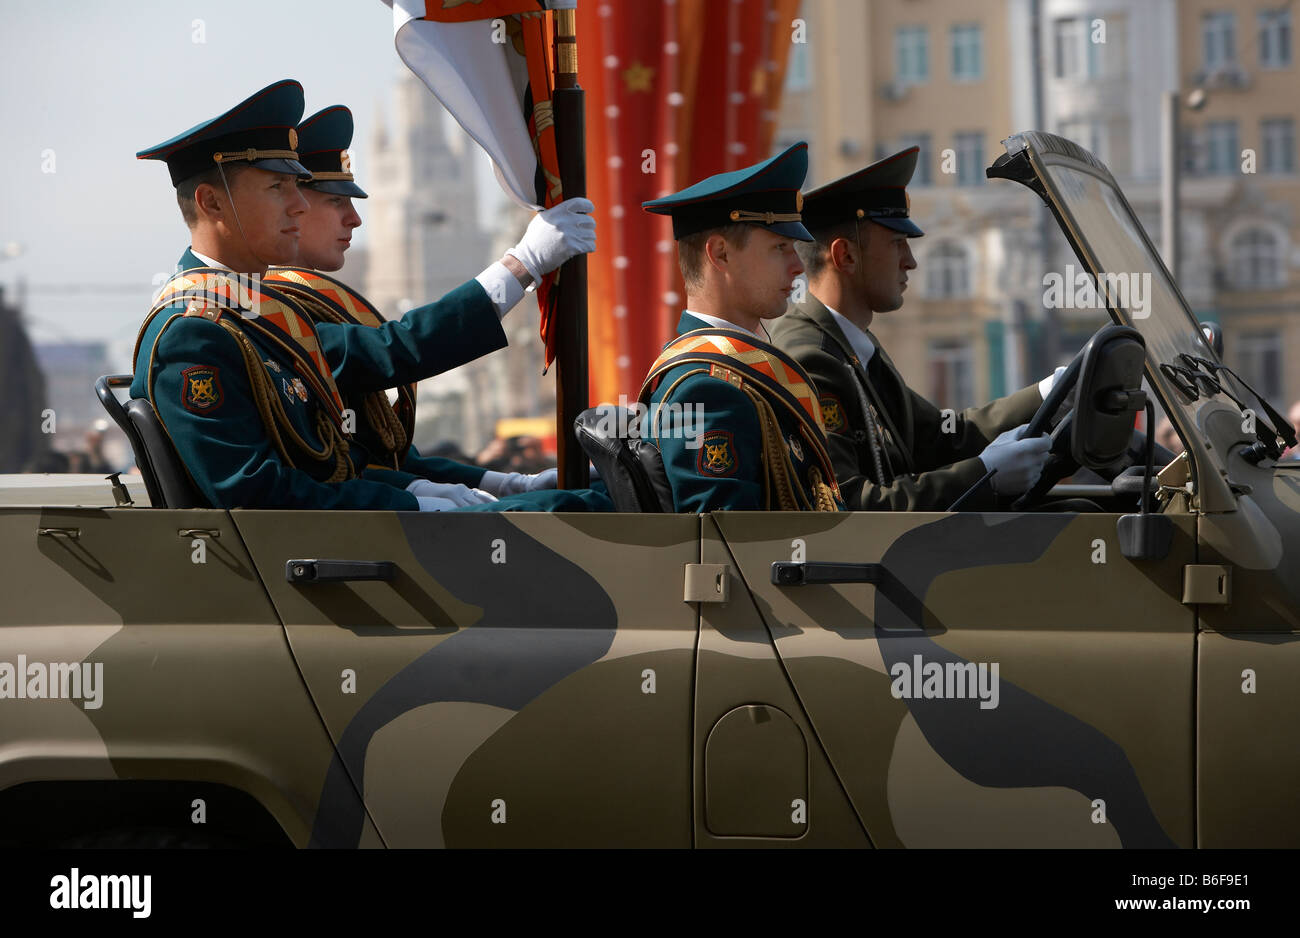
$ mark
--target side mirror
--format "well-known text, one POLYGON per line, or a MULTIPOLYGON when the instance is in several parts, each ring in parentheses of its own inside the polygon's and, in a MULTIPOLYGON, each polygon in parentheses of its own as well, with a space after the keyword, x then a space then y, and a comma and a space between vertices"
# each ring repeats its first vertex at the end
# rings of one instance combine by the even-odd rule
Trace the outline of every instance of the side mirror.
POLYGON ((1219 361, 1223 362, 1224 352, 1224 333, 1221 325, 1216 322, 1201 323, 1201 330, 1207 342, 1213 350, 1219 361))
POLYGON ((1147 397, 1141 386, 1145 359, 1145 345, 1141 334, 1131 326, 1111 325, 1099 331, 1084 348, 1078 382, 1071 440, 1071 456, 1080 465, 1096 472, 1116 468, 1126 459, 1132 436, 1136 414, 1145 408, 1147 397))

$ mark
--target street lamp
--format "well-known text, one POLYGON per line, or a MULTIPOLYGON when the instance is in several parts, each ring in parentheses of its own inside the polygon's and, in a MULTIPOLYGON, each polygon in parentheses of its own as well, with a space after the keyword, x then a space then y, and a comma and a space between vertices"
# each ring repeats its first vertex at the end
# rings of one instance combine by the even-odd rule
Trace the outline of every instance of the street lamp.
MULTIPOLYGON (((1179 283, 1181 252, 1180 190, 1181 186, 1181 161, 1179 157, 1179 139, 1181 134, 1179 116, 1181 92, 1173 91, 1162 95, 1162 140, 1164 167, 1161 184, 1162 228, 1162 245, 1167 267, 1174 282, 1179 283)), ((1188 94, 1185 105, 1189 110, 1198 111, 1204 108, 1209 96, 1203 87, 1197 87, 1188 94)))

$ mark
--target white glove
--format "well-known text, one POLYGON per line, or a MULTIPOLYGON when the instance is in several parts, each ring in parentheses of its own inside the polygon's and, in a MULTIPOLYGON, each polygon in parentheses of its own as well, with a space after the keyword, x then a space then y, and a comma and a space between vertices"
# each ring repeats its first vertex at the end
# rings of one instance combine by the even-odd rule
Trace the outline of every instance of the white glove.
POLYGON ((556 269, 569 259, 581 253, 588 253, 595 250, 595 221, 589 213, 594 211, 594 203, 584 198, 572 198, 537 214, 529 224, 521 241, 505 252, 514 256, 524 266, 535 282, 539 282, 544 275, 556 269))
POLYGON ((482 489, 502 497, 523 492, 556 489, 558 482, 558 469, 552 468, 536 474, 525 474, 514 472, 504 473, 487 470, 479 484, 482 489))
POLYGON ((1029 490, 1037 481, 1046 462, 1052 439, 1046 434, 1021 440, 1020 436, 1027 428, 1027 423, 1002 433, 983 450, 979 457, 987 470, 997 470, 990 480, 996 493, 1000 495, 1019 495, 1029 490))
POLYGON ((1038 382, 1038 388, 1040 392, 1040 397, 1045 401, 1055 383, 1059 379, 1066 369, 1066 366, 1061 366, 1056 368, 1053 374, 1046 377, 1038 382))
POLYGON ((419 505, 418 511, 427 512, 447 511, 455 509, 457 505, 449 499, 434 497, 423 497, 417 496, 417 501, 419 505))
POLYGON ((470 488, 462 484, 438 483, 427 480, 417 480, 408 485, 406 490, 419 498, 434 498, 446 500, 456 507, 493 502, 497 500, 494 496, 480 490, 470 488))

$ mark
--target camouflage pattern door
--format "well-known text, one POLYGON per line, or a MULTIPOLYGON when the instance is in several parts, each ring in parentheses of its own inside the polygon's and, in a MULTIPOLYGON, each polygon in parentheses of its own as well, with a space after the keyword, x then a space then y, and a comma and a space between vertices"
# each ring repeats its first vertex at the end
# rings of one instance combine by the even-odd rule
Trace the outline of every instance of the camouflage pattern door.
POLYGON ((682 596, 683 566, 698 559, 699 518, 688 516, 561 515, 556 513, 231 512, 289 634, 290 645, 339 753, 321 793, 313 844, 356 847, 363 822, 346 793, 357 787, 384 841, 388 846, 690 846, 691 663, 698 617, 682 596), (317 558, 393 563, 392 579, 291 583, 286 577, 286 562, 317 558))
POLYGON ((1132 562, 1120 555, 1114 514, 853 512, 832 516, 722 512, 713 515, 744 582, 753 595, 796 691, 872 842, 878 846, 1010 847, 1015 846, 1165 847, 1194 845, 1194 611, 1181 603, 1183 567, 1196 561, 1192 518, 1176 515, 1173 548, 1163 560, 1132 562), (880 564, 880 582, 777 586, 771 581, 773 561, 880 564))

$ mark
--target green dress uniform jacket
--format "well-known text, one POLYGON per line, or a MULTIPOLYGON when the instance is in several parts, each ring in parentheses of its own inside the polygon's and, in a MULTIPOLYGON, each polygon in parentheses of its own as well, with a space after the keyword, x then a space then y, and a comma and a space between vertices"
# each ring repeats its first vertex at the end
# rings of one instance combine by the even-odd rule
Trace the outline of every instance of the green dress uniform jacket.
MULTIPOLYGON (((366 468, 369 456, 361 445, 350 445, 348 454, 358 478, 327 483, 334 465, 307 459, 288 466, 274 447, 261 418, 239 345, 219 324, 201 316, 184 316, 185 304, 165 308, 153 318, 138 341, 131 396, 149 398, 199 491, 216 507, 323 508, 417 510, 416 498, 402 489, 418 476, 407 472, 366 468)), ((508 344, 494 307, 483 288, 472 279, 438 301, 409 311, 403 318, 378 327, 344 324, 319 324, 315 332, 340 394, 345 396, 390 388, 441 373, 508 344)), ((310 385, 297 379, 285 351, 251 330, 246 330, 296 432, 313 448, 324 445, 317 429, 321 404, 310 385)), ((187 249, 179 264, 181 270, 207 266, 187 249)))
MULTIPOLYGON (((851 509, 911 511, 944 511, 987 472, 978 455, 999 433, 1029 421, 1042 402, 1037 386, 1033 385, 990 403, 956 413, 947 428, 941 410, 908 388, 881 345, 869 332, 877 351, 866 369, 827 307, 810 294, 805 301, 792 307, 772 331, 773 342, 802 364, 817 386, 830 451, 843 497, 851 509), (880 424, 886 479, 877 479, 867 414, 869 404, 880 424)), ((996 500, 987 484, 968 503, 971 508, 994 508, 996 500)))
MULTIPOLYGON (((761 510, 769 507, 764 490, 763 434, 755 405, 748 395, 728 381, 705 373, 689 374, 703 367, 695 363, 682 363, 664 373, 649 398, 648 427, 641 435, 653 440, 661 452, 676 511, 701 513, 716 510, 761 510), (658 426, 653 422, 657 407, 665 407, 658 426), (681 421, 669 417, 681 413, 681 421)), ((812 502, 816 496, 808 482, 809 471, 818 465, 813 449, 802 441, 799 420, 782 407, 774 407, 785 447, 805 498, 812 502)), ((716 327, 684 312, 678 326, 678 336, 697 330, 717 331, 716 327)), ((752 343, 766 345, 757 336, 752 343)))

